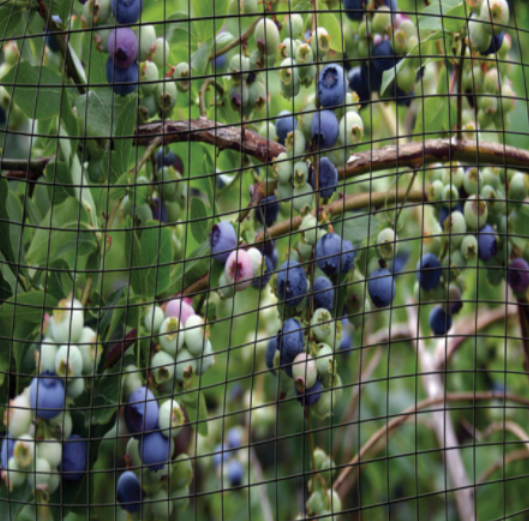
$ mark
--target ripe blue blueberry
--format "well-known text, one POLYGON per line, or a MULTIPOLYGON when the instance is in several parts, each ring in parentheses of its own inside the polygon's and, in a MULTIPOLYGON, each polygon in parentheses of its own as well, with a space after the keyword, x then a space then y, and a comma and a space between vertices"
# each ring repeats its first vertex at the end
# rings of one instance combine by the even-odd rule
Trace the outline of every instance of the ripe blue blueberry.
POLYGON ((364 103, 370 100, 371 95, 370 94, 369 86, 367 80, 363 73, 363 69, 360 65, 351 69, 348 74, 348 80, 349 88, 357 94, 361 103, 364 103))
POLYGON ((143 464, 149 467, 151 471, 156 471, 163 468, 165 464, 170 458, 172 450, 172 439, 164 436, 158 430, 145 435, 140 438, 138 450, 143 464))
POLYGON ((223 462, 225 465, 232 453, 228 449, 227 445, 223 445, 219 443, 214 450, 213 456, 213 460, 215 468, 219 468, 223 462))
POLYGON ((452 318, 450 314, 442 307, 435 307, 430 311, 429 324, 431 329, 435 336, 440 336, 445 335, 452 326, 452 318))
POLYGON ((345 239, 343 241, 340 236, 334 233, 328 233, 319 239, 316 245, 315 258, 319 268, 330 277, 335 275, 348 273, 352 268, 354 260, 354 249, 351 242, 345 239))
POLYGON ((117 483, 116 492, 117 498, 123 509, 129 512, 137 512, 140 508, 143 497, 143 493, 139 479, 133 471, 126 471, 120 475, 117 483))
POLYGON ((13 456, 14 448, 15 444, 17 440, 12 438, 4 437, 1 448, 0 453, 0 465, 3 470, 7 469, 9 459, 13 456))
POLYGON ((266 347, 265 355, 265 359, 267 367, 275 374, 274 360, 276 353, 278 349, 278 345, 277 338, 275 337, 269 340, 266 347))
POLYGON ((242 485, 244 474, 244 469, 240 461, 236 459, 231 459, 228 464, 227 469, 227 474, 229 482, 231 487, 237 487, 242 485))
POLYGON ((180 158, 176 156, 172 149, 168 149, 167 153, 164 154, 164 150, 162 146, 156 153, 156 160, 157 170, 161 170, 165 166, 171 166, 182 174, 183 168, 182 162, 180 158))
POLYGON ((490 45, 489 46, 487 50, 481 53, 482 55, 486 56, 492 54, 496 54, 499 50, 502 47, 505 35, 505 31, 503 31, 498 34, 492 36, 490 45))
MULTIPOLYGON (((55 39, 53 35, 49 34, 47 34, 46 41, 46 43, 50 50, 54 52, 59 52, 59 46, 55 39)), ((52 17, 53 21, 57 24, 61 24, 62 22, 61 18, 57 15, 53 15, 52 17)), ((49 33, 48 29, 46 32, 49 33)))
POLYGON ((318 188, 322 197, 327 198, 331 196, 335 192, 338 182, 338 173, 336 168, 332 162, 326 157, 321 157, 318 170, 318 179, 319 183, 318 188))
POLYGON ((299 262, 292 260, 283 262, 277 275, 277 290, 279 298, 284 301, 288 306, 296 306, 302 301, 306 294, 307 286, 307 280, 305 272, 299 262))
POLYGON ((297 398, 300 403, 304 406, 310 406, 316 404, 319 400, 321 396, 322 388, 321 382, 318 379, 315 384, 311 388, 303 390, 301 393, 296 385, 295 389, 297 398))
POLYGON ((36 410, 36 416, 45 420, 53 419, 60 414, 64 408, 65 400, 65 391, 63 381, 53 373, 45 371, 38 376, 34 377, 30 385, 30 403, 32 408, 36 410))
POLYGON ((228 430, 226 436, 226 440, 228 445, 230 449, 237 449, 242 446, 243 436, 243 432, 241 428, 234 427, 228 430))
POLYGON ((334 309, 334 305, 335 293, 334 287, 330 279, 324 276, 320 276, 314 281, 313 288, 314 309, 323 308, 329 310, 334 309))
POLYGON ((498 251, 498 245, 496 233, 490 224, 486 224, 486 225, 482 227, 477 235, 478 243, 478 255, 479 259, 483 261, 487 261, 495 257, 498 251))
POLYGON ((379 268, 372 273, 368 282, 368 292, 373 303, 378 308, 383 308, 389 306, 393 301, 396 291, 396 283, 391 273, 386 268, 379 268))
POLYGON ((152 197, 151 200, 150 207, 152 211, 153 219, 158 221, 162 223, 168 223, 168 218, 167 209, 164 202, 157 197, 152 197))
POLYGON ((343 0, 343 6, 344 10, 348 18, 354 21, 358 21, 362 19, 365 13, 366 4, 365 0, 343 0))
POLYGON ((508 268, 507 279, 509 285, 514 293, 522 293, 526 292, 529 286, 529 265, 525 259, 520 257, 512 260, 508 268))
POLYGON ((108 51, 111 57, 114 61, 114 66, 121 68, 128 68, 135 62, 138 52, 138 42, 135 34, 132 29, 125 27, 118 27, 110 32, 108 40, 108 51))
POLYGON ((337 140, 339 132, 339 123, 335 113, 327 109, 314 113, 311 126, 312 144, 318 148, 329 148, 333 147, 337 140))
POLYGON ((272 195, 261 200, 259 204, 256 208, 254 212, 255 219, 260 223, 265 225, 269 227, 273 225, 277 218, 279 211, 279 204, 275 195, 272 195))
MULTIPOLYGON (((303 352, 304 344, 304 336, 301 324, 294 318, 288 318, 283 324, 282 329, 278 331, 277 342, 278 348, 281 353, 281 363, 291 364, 299 353, 303 352)), ((291 366, 284 370, 286 371, 291 377, 291 366)))
POLYGON ((340 341, 339 351, 346 355, 349 354, 353 347, 353 339, 351 334, 347 333, 342 336, 342 337, 340 341))
POLYGON ((83 441, 79 435, 74 434, 64 441, 62 451, 62 457, 61 470, 63 474, 63 479, 69 481, 78 481, 86 471, 87 467, 87 445, 85 441, 83 441))
POLYGON ((392 12, 395 13, 398 9, 398 5, 397 0, 383 0, 383 4, 387 7, 389 7, 392 12))
POLYGON ((285 110, 281 111, 276 119, 275 124, 276 133, 279 143, 284 145, 287 136, 289 132, 291 132, 297 128, 297 121, 290 111, 285 110))
POLYGON ((214 226, 210 235, 210 240, 211 252, 214 258, 218 262, 225 263, 232 251, 235 250, 238 243, 234 225, 227 221, 221 221, 214 226))
POLYGON ((373 51, 372 62, 374 67, 377 71, 381 73, 394 67, 395 65, 395 55, 392 49, 391 44, 389 40, 382 40, 379 44, 375 46, 373 51))
POLYGON ((108 83, 112 85, 115 94, 122 96, 125 96, 133 92, 137 89, 139 80, 139 68, 137 63, 134 63, 130 66, 126 68, 120 68, 115 66, 111 58, 109 57, 106 64, 106 75, 108 83))
POLYGON ((438 285, 442 275, 441 263, 437 257, 437 256, 432 253, 426 253, 418 263, 416 269, 417 270, 416 277, 421 287, 425 290, 434 290, 438 285))
POLYGON ((267 286, 270 280, 274 270, 274 266, 273 261, 269 256, 263 255, 264 265, 264 270, 261 275, 256 277, 252 279, 252 286, 257 289, 261 290, 267 286))
POLYGON ((370 92, 380 91, 378 90, 381 88, 383 72, 379 71, 373 64, 363 63, 361 67, 361 74, 366 86, 370 92))
POLYGON ((343 105, 347 88, 347 84, 345 72, 341 66, 337 64, 327 64, 320 72, 317 82, 317 92, 319 104, 326 108, 337 107, 343 105))
POLYGON ((155 397, 150 390, 143 386, 133 391, 130 396, 124 411, 124 418, 128 432, 132 435, 138 435, 144 432, 148 432, 157 428, 158 422, 159 407, 155 397))
POLYGON ((130 24, 138 21, 140 17, 143 7, 143 0, 111 0, 111 9, 117 22, 121 24, 130 24))
POLYGON ((394 276, 403 271, 407 262, 409 258, 409 252, 398 252, 395 256, 391 265, 391 270, 394 276))

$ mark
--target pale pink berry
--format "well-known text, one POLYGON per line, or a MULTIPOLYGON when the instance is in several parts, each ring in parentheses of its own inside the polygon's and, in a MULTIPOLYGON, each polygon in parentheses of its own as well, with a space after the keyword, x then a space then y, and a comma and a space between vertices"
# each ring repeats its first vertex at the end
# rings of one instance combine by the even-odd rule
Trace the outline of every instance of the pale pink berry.
POLYGON ((168 302, 165 310, 165 317, 174 317, 179 319, 181 324, 185 326, 185 323, 189 317, 195 314, 193 307, 189 303, 184 300, 178 298, 172 300, 168 302))
POLYGON ((225 266, 225 273, 229 281, 236 283, 235 288, 237 291, 241 291, 247 288, 251 283, 251 279, 253 278, 254 266, 251 255, 241 248, 232 252, 227 259, 225 266))

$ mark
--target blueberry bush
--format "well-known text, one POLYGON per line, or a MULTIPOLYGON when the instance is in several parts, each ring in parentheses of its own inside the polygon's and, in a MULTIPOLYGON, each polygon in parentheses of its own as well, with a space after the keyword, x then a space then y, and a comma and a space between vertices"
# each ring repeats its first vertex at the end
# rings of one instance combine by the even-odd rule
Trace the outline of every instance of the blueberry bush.
POLYGON ((529 124, 526 79, 529 11, 524 0, 163 0, 5 0, 0 3, 0 399, 3 424, 0 446, 0 513, 6 520, 168 520, 409 519, 452 520, 527 519, 529 322, 529 198, 529 124))

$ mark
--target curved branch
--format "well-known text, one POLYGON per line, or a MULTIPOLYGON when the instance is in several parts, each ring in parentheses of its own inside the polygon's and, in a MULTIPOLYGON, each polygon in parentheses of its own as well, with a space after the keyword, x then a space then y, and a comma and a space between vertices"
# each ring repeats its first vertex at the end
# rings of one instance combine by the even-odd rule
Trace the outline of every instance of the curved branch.
MULTIPOLYGON (((373 434, 369 440, 365 443, 361 449, 341 471, 333 486, 336 491, 340 488, 351 471, 362 463, 361 461, 370 450, 381 439, 388 433, 390 433, 403 424, 408 419, 412 417, 419 411, 429 407, 447 402, 501 400, 509 401, 529 407, 529 399, 513 394, 494 391, 486 392, 447 393, 446 395, 432 398, 428 398, 407 409, 373 434)), ((346 491, 342 491, 342 497, 346 491)))
POLYGON ((510 463, 529 458, 529 452, 525 449, 519 449, 508 453, 503 457, 499 459, 487 469, 478 477, 477 482, 477 486, 483 485, 494 472, 502 468, 506 465, 510 463))
POLYGON ((524 443, 525 447, 525 451, 529 454, 529 434, 517 423, 513 421, 508 421, 502 422, 495 422, 490 425, 483 433, 483 438, 488 438, 492 433, 500 431, 501 432, 508 431, 517 437, 520 441, 524 443))
POLYGON ((162 122, 158 121, 144 124, 138 127, 134 142, 135 146, 146 146, 154 139, 159 136, 163 136, 164 145, 180 142, 202 142, 215 146, 221 150, 228 149, 239 151, 254 157, 263 162, 269 162, 286 149, 282 145, 274 141, 270 141, 254 132, 246 129, 242 124, 237 126, 216 123, 204 117, 197 118, 199 119, 162 122))
POLYGON ((5 171, 3 177, 9 180, 25 180, 34 181, 43 174, 44 170, 47 165, 53 158, 54 156, 31 160, 5 159, 0 158, 0 170, 5 171))

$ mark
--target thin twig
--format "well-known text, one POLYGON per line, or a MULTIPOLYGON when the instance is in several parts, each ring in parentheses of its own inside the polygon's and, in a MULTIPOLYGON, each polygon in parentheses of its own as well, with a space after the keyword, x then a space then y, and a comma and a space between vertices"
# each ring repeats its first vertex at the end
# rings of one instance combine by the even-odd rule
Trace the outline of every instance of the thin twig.
POLYGON ((224 46, 219 49, 213 49, 210 54, 209 59, 210 61, 228 52, 234 48, 239 47, 239 45, 247 41, 254 33, 255 28, 259 22, 263 18, 257 18, 240 37, 233 40, 224 46))
POLYGON ((457 83, 458 81, 457 89, 458 87, 457 108, 457 137, 460 142, 463 138, 462 129, 462 117, 463 95, 462 81, 465 56, 466 48, 465 38, 463 36, 461 39, 461 47, 460 60, 458 68, 458 76, 457 83))
POLYGON ((412 176, 409 182, 404 200, 401 204, 397 213, 395 220, 395 227, 397 227, 397 224, 400 216, 403 209, 407 203, 409 194, 411 190, 417 176, 418 170, 414 168, 412 176))
POLYGON ((361 449, 342 469, 332 488, 340 492, 342 499, 351 488, 342 486, 350 472, 362 464, 368 462, 362 462, 367 453, 388 433, 390 433, 403 424, 409 419, 415 416, 418 411, 436 405, 445 403, 466 401, 471 402, 479 401, 500 400, 511 401, 529 407, 529 399, 516 395, 496 391, 480 392, 448 393, 445 395, 425 399, 413 406, 407 409, 400 415, 394 418, 389 422, 374 433, 368 441, 363 445, 361 449))
POLYGON ((162 143, 163 139, 163 136, 159 136, 153 140, 146 148, 143 154, 136 164, 133 168, 128 172, 136 175, 147 162, 151 156, 162 143))
POLYGON ((38 6, 38 11, 41 17, 47 24, 48 29, 52 35, 59 48, 59 51, 65 61, 66 67, 79 92, 83 95, 86 91, 85 86, 85 81, 78 70, 72 55, 72 50, 67 41, 63 37, 63 31, 57 25, 51 16, 48 8, 46 4, 43 0, 37 0, 38 6))
POLYGON ((223 96, 224 90, 220 84, 212 77, 207 77, 203 82, 199 91, 199 104, 200 114, 202 117, 206 117, 206 104, 205 100, 206 92, 209 88, 210 85, 213 85, 220 96, 223 96))
POLYGON ((107 353, 105 361, 105 368, 109 368, 113 366, 116 362, 120 360, 129 347, 130 347, 136 342, 138 333, 137 329, 134 329, 127 333, 123 339, 112 346, 107 353))
POLYGON ((483 432, 482 437, 485 439, 489 437, 492 433, 500 431, 501 432, 508 431, 515 435, 518 439, 524 443, 526 448, 525 450, 529 453, 529 434, 516 422, 508 420, 504 422, 495 422, 488 426, 486 430, 483 432))
POLYGON ((529 452, 525 449, 519 449, 508 453, 503 457, 499 458, 496 462, 483 472, 478 478, 477 482, 478 486, 484 484, 493 473, 498 470, 501 469, 508 464, 514 462, 529 458, 529 452))

